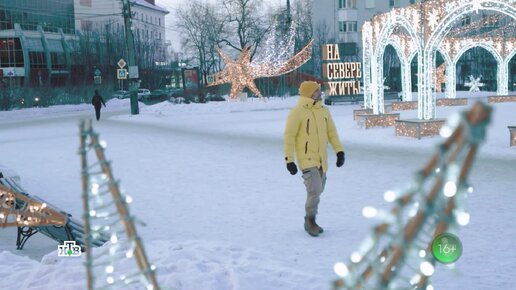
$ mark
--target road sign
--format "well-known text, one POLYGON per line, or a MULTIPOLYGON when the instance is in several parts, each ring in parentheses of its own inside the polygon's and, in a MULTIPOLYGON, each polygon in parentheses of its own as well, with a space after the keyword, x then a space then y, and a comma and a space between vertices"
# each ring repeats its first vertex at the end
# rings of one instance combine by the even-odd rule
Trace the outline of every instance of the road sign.
POLYGON ((214 76, 213 75, 209 75, 208 74, 207 79, 208 84, 215 82, 214 81, 214 76))
POLYGON ((98 68, 94 70, 96 71, 94 72, 95 76, 100 76, 101 74, 100 68, 99 70, 98 68))
POLYGON ((117 78, 120 79, 127 79, 127 69, 117 69, 117 78))
POLYGON ((95 76, 94 79, 94 84, 100 84, 102 83, 101 78, 101 76, 95 76))
POLYGON ((122 58, 118 61, 117 65, 118 63, 118 65, 121 69, 125 67, 127 64, 123 58, 122 58))
POLYGON ((129 66, 129 78, 134 79, 140 78, 139 77, 138 66, 129 66))

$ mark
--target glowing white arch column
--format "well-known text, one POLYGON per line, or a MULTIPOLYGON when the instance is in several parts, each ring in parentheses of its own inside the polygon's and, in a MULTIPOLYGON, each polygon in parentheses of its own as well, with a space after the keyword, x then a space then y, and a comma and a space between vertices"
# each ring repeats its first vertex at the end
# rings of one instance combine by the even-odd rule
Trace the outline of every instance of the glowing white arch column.
POLYGON ((402 81, 402 91, 403 101, 412 101, 412 91, 411 70, 411 62, 409 61, 405 61, 405 62, 402 66, 401 70, 402 74, 401 73, 402 81))
POLYGON ((450 63, 452 64, 447 64, 446 71, 446 77, 447 81, 446 88, 446 98, 456 99, 456 67, 457 63, 455 62, 450 63))
POLYGON ((371 109, 373 108, 371 96, 372 92, 371 81, 371 55, 372 45, 371 41, 372 37, 372 31, 370 23, 366 22, 363 26, 362 31, 362 37, 363 49, 362 47, 363 55, 363 63, 362 74, 363 80, 364 102, 364 109, 371 109))
POLYGON ((498 74, 497 79, 498 77, 497 88, 497 95, 508 95, 508 83, 509 65, 509 61, 502 61, 502 62, 498 64, 498 74))

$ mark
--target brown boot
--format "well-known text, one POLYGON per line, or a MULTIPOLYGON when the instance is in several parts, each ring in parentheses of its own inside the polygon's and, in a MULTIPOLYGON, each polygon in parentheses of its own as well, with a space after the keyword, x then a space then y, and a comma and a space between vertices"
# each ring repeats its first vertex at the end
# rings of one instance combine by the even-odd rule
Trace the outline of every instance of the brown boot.
POLYGON ((319 228, 316 226, 315 221, 315 217, 311 216, 313 217, 305 217, 304 229, 308 232, 308 234, 315 237, 319 235, 319 228))
POLYGON ((323 233, 324 231, 324 229, 317 224, 315 220, 315 216, 314 219, 314 224, 316 228, 317 228, 319 233, 323 233))

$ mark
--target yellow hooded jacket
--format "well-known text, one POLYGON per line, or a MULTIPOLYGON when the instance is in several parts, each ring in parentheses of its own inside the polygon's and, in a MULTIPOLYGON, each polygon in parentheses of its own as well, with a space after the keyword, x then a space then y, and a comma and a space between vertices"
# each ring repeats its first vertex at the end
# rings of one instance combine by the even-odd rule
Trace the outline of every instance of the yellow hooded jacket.
POLYGON ((327 145, 329 140, 335 152, 344 151, 339 139, 336 129, 329 110, 321 104, 321 101, 316 102, 309 96, 301 94, 297 106, 290 111, 284 133, 284 151, 286 163, 294 162, 294 147, 296 154, 296 159, 301 170, 313 167, 322 167, 325 173, 328 167, 327 162, 327 145))

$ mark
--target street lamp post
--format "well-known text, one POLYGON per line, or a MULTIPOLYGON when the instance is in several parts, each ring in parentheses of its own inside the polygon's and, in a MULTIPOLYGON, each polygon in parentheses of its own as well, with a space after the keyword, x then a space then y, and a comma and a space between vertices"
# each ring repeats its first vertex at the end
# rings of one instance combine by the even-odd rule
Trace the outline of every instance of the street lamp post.
POLYGON ((137 74, 138 70, 135 57, 134 40, 132 31, 131 15, 130 4, 128 0, 123 0, 123 14, 125 27, 126 39, 126 43, 128 54, 129 80, 129 86, 131 109, 131 114, 135 115, 139 114, 137 91, 139 84, 137 80, 138 75, 137 74))

